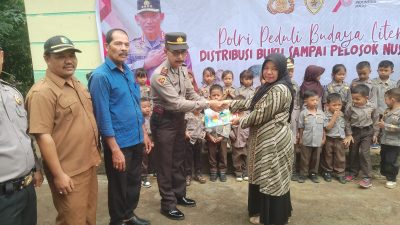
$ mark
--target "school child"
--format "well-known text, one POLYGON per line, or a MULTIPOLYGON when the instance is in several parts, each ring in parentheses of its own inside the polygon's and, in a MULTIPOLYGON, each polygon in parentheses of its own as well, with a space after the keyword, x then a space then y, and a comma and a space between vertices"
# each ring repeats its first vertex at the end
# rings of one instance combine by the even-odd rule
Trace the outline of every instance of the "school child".
POLYGON ((211 67, 206 67, 203 71, 203 80, 202 85, 203 83, 202 89, 201 87, 199 95, 206 97, 204 98, 209 98, 210 92, 209 90, 212 84, 213 85, 214 83, 216 78, 216 74, 214 69, 211 67))
POLYGON ((337 64, 333 66, 332 71, 332 80, 325 88, 322 102, 324 106, 327 102, 327 99, 328 95, 333 93, 337 93, 341 96, 342 100, 342 106, 343 106, 342 110, 344 111, 345 107, 346 107, 347 103, 351 102, 351 96, 350 89, 349 85, 345 82, 344 82, 346 75, 346 71, 347 73, 346 67, 342 64, 337 64))
MULTIPOLYGON (((232 147, 232 158, 235 176, 236 176, 236 181, 240 182, 244 180, 247 181, 248 179, 246 164, 247 158, 247 141, 249 134, 249 128, 244 129, 239 125, 232 125, 230 134, 230 138, 232 147)), ((243 100, 246 98, 240 95, 235 97, 235 100, 243 100)), ((238 112, 237 116, 241 117, 246 113, 242 111, 243 112, 238 112)))
POLYGON ((351 88, 352 102, 346 109, 344 114, 345 120, 345 130, 346 136, 344 143, 347 147, 351 143, 349 155, 349 173, 346 177, 346 181, 352 181, 357 177, 360 170, 362 179, 359 183, 360 186, 364 188, 368 188, 372 186, 371 177, 372 176, 371 172, 372 170, 370 154, 370 146, 372 142, 376 143, 379 131, 376 126, 379 115, 374 105, 368 101, 369 87, 363 84, 359 84, 351 88))
POLYGON ((392 62, 388 60, 382 60, 378 65, 378 77, 372 80, 373 85, 375 89, 376 94, 372 100, 373 102, 377 104, 378 114, 383 114, 384 111, 387 107, 385 103, 385 93, 389 90, 396 87, 397 85, 395 81, 391 79, 390 80, 390 76, 393 72, 394 66, 393 62, 392 62))
POLYGON ((144 98, 150 98, 150 88, 146 83, 148 75, 147 74, 146 70, 142 68, 138 68, 137 70, 136 68, 135 74, 136 80, 140 86, 141 97, 144 98))
MULTIPOLYGON (((143 153, 142 166, 142 186, 147 188, 151 187, 151 184, 148 178, 148 172, 149 166, 151 167, 155 165, 152 165, 152 154, 148 152, 144 151, 143 153)), ((144 123, 146 131, 149 137, 150 139, 151 137, 150 121, 151 113, 151 106, 150 99, 148 98, 142 97, 141 100, 141 110, 145 121, 144 123)))
POLYGON ((241 86, 238 88, 236 90, 235 94, 236 96, 241 95, 245 97, 246 99, 251 98, 252 98, 255 92, 255 90, 253 86, 253 81, 254 77, 253 73, 249 70, 243 70, 240 74, 240 82, 241 86))
POLYGON ((194 175, 193 180, 197 181, 202 184, 206 183, 206 179, 202 175, 201 170, 202 172, 201 162, 202 144, 206 134, 204 124, 204 119, 200 109, 196 109, 191 112, 185 113, 186 130, 185 134, 186 138, 186 151, 185 153, 186 157, 184 162, 184 166, 186 175, 186 184, 188 187, 191 183, 193 174, 192 170, 194 167, 194 175))
POLYGON ((300 91, 299 87, 297 83, 294 79, 294 59, 289 57, 287 59, 287 67, 289 76, 291 79, 292 86, 295 92, 294 95, 294 99, 293 110, 291 116, 291 129, 293 134, 292 138, 294 145, 294 155, 293 170, 291 180, 293 181, 297 181, 298 179, 297 166, 298 168, 297 157, 298 152, 299 154, 298 138, 297 125, 300 112, 300 104, 301 106, 299 92, 300 91))
POLYGON ((300 100, 302 108, 304 105, 304 95, 305 91, 310 90, 312 90, 316 92, 319 97, 318 108, 322 110, 322 105, 321 101, 323 94, 324 91, 322 86, 320 82, 321 75, 325 72, 325 68, 319 66, 313 65, 309 65, 306 69, 305 71, 304 80, 301 86, 300 87, 300 100))
POLYGON ((324 180, 330 183, 333 175, 337 178, 340 183, 344 184, 346 183, 345 174, 345 147, 343 142, 345 137, 345 122, 343 112, 341 111, 343 103, 342 102, 342 96, 337 93, 332 93, 327 96, 326 101, 326 109, 325 113, 326 121, 326 140, 325 145, 322 151, 321 168, 322 166, 324 180))
MULTIPOLYGON (((219 178, 222 183, 227 181, 226 173, 227 169, 227 143, 231 128, 229 123, 227 125, 210 128, 206 128, 206 134, 209 153, 210 175, 210 181, 215 182, 217 179, 219 171, 219 178)), ((210 100, 221 100, 223 95, 223 87, 217 84, 215 84, 210 87, 210 100)))
POLYGON ((370 63, 367 61, 361 61, 356 65, 356 69, 358 77, 358 78, 353 79, 350 86, 353 87, 359 84, 364 84, 369 87, 370 91, 369 96, 369 101, 374 104, 376 104, 377 103, 373 102, 375 91, 372 81, 370 78, 371 68, 370 63))
POLYGON ((222 76, 221 77, 224 84, 223 91, 223 100, 231 100, 235 98, 235 94, 236 90, 233 86, 233 72, 229 70, 226 70, 222 72, 222 76))
POLYGON ((380 153, 381 157, 381 166, 380 171, 383 176, 385 176, 387 181, 385 186, 390 189, 395 188, 396 186, 396 178, 398 174, 399 170, 400 154, 400 88, 393 88, 395 89, 388 90, 385 95, 385 101, 388 107, 385 111, 382 118, 379 122, 378 125, 381 129, 380 144, 381 142, 381 149, 380 153))
POLYGON ((312 90, 305 90, 304 93, 304 97, 305 109, 300 112, 298 124, 299 132, 299 143, 302 147, 300 154, 301 158, 300 163, 300 174, 298 178, 298 183, 304 183, 307 175, 310 179, 313 183, 319 183, 319 179, 317 175, 320 160, 321 148, 325 141, 325 132, 326 120, 323 111, 318 108, 318 104, 320 101, 318 93, 312 90))

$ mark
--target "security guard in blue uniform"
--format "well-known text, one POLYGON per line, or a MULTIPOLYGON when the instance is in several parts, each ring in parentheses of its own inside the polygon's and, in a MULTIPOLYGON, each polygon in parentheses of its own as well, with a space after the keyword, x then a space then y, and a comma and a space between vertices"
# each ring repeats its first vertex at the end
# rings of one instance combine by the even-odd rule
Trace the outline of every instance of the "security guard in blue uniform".
MULTIPOLYGON (((39 162, 35 156, 31 139, 27 132, 27 114, 24 108, 24 101, 21 93, 10 84, 0 79, 0 173, 0 224, 5 225, 36 225, 37 218, 36 194, 33 186, 40 186, 43 180, 43 177, 40 171, 40 166, 39 162)), ((0 73, 2 73, 2 69, 4 54, 0 46, 0 73)))

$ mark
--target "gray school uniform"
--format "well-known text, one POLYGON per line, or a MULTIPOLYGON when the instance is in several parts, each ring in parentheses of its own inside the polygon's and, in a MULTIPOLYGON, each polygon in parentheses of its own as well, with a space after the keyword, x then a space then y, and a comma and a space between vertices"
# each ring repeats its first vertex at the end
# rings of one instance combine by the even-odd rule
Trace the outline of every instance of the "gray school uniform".
POLYGON ((235 92, 235 94, 236 96, 241 95, 245 97, 246 99, 251 98, 252 98, 255 92, 255 90, 252 86, 248 87, 240 86, 242 87, 237 88, 235 92))
MULTIPOLYGON (((340 115, 336 120, 336 121, 334 125, 331 129, 326 129, 326 136, 333 138, 345 138, 345 122, 344 115, 341 111, 340 114, 340 115)), ((333 115, 330 111, 326 111, 325 114, 326 124, 328 124, 331 119, 332 119, 333 115)))
POLYGON ((210 89, 211 85, 202 85, 204 86, 200 89, 199 94, 199 95, 204 97, 204 98, 208 99, 210 95, 210 89))
POLYGON ((385 92, 391 89, 396 87, 397 85, 395 81, 390 79, 384 82, 378 77, 374 79, 373 78, 372 82, 375 89, 376 96, 372 99, 371 98, 372 102, 376 103, 378 112, 379 114, 383 114, 383 113, 387 107, 386 103, 385 105, 384 96, 385 92))
POLYGON ((369 96, 369 101, 375 105, 376 105, 376 91, 374 86, 372 82, 373 81, 369 79, 365 81, 362 81, 358 78, 354 79, 353 79, 351 83, 351 87, 353 87, 360 84, 363 84, 369 87, 370 91, 369 92, 368 98, 369 96))
POLYGON ((185 114, 186 127, 186 131, 189 133, 190 137, 190 143, 194 144, 195 142, 199 140, 204 139, 205 135, 203 116, 201 113, 199 116, 194 115, 192 112, 189 112, 185 114))
POLYGON ((150 98, 151 94, 150 95, 150 90, 151 90, 149 86, 145 85, 144 86, 140 86, 140 90, 141 98, 150 98))
POLYGON ((318 109, 315 115, 309 113, 308 109, 304 109, 300 114, 298 123, 298 127, 299 129, 303 129, 302 144, 305 146, 312 147, 321 147, 323 137, 324 129, 326 126, 326 122, 325 115, 322 110, 318 109))
POLYGON ((149 136, 151 136, 150 121, 150 116, 148 117, 144 117, 145 121, 144 124, 146 132, 149 136))
POLYGON ((292 79, 291 82, 292 82, 292 86, 295 92, 294 99, 293 110, 291 116, 291 125, 290 127, 292 131, 293 136, 293 143, 296 143, 297 130, 297 126, 299 115, 301 110, 300 95, 300 89, 296 81, 292 79))
POLYGON ((367 103, 367 104, 363 106, 359 107, 352 105, 354 104, 348 105, 348 106, 345 111, 344 118, 345 116, 345 132, 347 136, 352 134, 352 127, 361 128, 369 127, 370 126, 374 126, 374 134, 376 137, 379 131, 375 125, 378 120, 379 116, 375 107, 372 103, 368 102, 367 103))
MULTIPOLYGON (((236 88, 232 87, 232 86, 228 88, 224 86, 223 89, 223 94, 225 95, 227 92, 228 90, 231 94, 232 92, 233 97, 237 96, 235 95, 236 91, 236 88)), ((229 96, 228 98, 228 95, 226 99, 232 100, 233 98, 229 96)))
POLYGON ((231 125, 229 124, 226 125, 213 127, 211 128, 206 128, 205 131, 214 137, 220 137, 229 138, 230 133, 231 129, 231 125))
POLYGON ((393 146, 400 146, 400 108, 399 108, 392 111, 386 110, 383 115, 384 127, 381 134, 380 141, 381 144, 393 146))
POLYGON ((324 104, 327 103, 327 98, 329 94, 336 93, 340 95, 343 103, 345 105, 350 102, 351 102, 351 95, 350 88, 348 84, 344 82, 342 83, 337 83, 333 81, 327 85, 324 89, 324 92, 322 101, 324 104))

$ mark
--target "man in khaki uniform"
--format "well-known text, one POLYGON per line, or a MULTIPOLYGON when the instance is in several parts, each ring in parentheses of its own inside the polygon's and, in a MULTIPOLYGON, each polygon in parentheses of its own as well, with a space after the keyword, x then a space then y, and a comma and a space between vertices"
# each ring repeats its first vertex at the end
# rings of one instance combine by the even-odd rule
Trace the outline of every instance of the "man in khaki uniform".
POLYGON ((100 163, 98 130, 94 116, 90 94, 84 86, 73 76, 77 65, 76 52, 80 52, 66 36, 54 36, 46 41, 44 45, 44 59, 47 65, 46 76, 31 88, 27 96, 27 104, 29 123, 29 133, 35 135, 43 157, 45 173, 49 182, 54 205, 58 213, 56 220, 56 225, 96 225, 97 189, 97 183, 96 168, 100 163))
POLYGON ((151 79, 151 84, 154 108, 150 123, 155 145, 154 158, 158 162, 157 169, 157 178, 160 194, 162 198, 161 203, 161 213, 171 219, 178 220, 184 219, 184 214, 176 208, 177 204, 190 207, 194 207, 196 204, 194 200, 186 198, 186 184, 183 164, 185 157, 185 124, 184 119, 185 113, 197 109, 211 108, 216 111, 220 111, 223 106, 222 102, 212 100, 208 101, 199 96, 194 90, 193 86, 189 78, 186 67, 182 66, 188 53, 188 46, 186 42, 186 34, 178 32, 174 33, 168 33, 165 35, 166 43, 164 51, 167 56, 167 60, 162 63, 155 71, 151 79))

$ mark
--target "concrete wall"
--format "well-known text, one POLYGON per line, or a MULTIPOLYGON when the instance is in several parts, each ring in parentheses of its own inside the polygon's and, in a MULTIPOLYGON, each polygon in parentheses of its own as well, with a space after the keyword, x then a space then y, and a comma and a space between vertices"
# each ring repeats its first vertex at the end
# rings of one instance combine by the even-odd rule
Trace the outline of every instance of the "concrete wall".
POLYGON ((95 0, 24 0, 25 4, 33 65, 35 81, 41 78, 45 75, 46 65, 43 59, 43 43, 50 37, 56 35, 64 35, 70 38, 83 53, 77 53, 78 62, 78 66, 75 74, 77 78, 86 84, 86 74, 102 63, 100 53, 99 43, 97 31, 95 9, 95 0))

